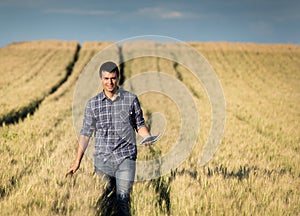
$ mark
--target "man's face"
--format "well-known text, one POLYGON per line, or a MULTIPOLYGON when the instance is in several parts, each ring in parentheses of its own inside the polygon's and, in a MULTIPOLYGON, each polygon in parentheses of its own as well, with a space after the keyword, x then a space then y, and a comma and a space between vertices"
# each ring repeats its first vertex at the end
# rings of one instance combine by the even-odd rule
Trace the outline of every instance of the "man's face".
POLYGON ((118 81, 117 74, 114 72, 110 72, 110 73, 106 71, 102 71, 102 85, 105 92, 109 92, 114 93, 117 89, 118 85, 118 81))

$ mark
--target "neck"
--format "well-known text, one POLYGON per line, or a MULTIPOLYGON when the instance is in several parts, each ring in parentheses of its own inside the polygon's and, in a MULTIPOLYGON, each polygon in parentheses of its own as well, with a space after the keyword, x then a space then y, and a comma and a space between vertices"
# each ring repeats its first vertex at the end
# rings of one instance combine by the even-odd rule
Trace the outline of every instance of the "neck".
POLYGON ((118 89, 115 89, 115 90, 111 92, 109 91, 104 91, 105 95, 110 99, 113 100, 116 98, 118 89))

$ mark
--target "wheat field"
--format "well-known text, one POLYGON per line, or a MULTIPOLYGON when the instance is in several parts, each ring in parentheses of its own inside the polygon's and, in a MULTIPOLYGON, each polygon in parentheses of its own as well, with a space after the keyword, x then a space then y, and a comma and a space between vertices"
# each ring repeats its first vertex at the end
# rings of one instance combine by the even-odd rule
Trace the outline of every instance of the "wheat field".
POLYGON ((65 80, 72 70, 73 64, 77 57, 76 55, 76 51, 79 47, 78 42, 47 41, 46 43, 41 41, 32 41, 26 43, 22 42, 10 44, 5 48, 0 50, 1 67, 0 68, 1 81, 0 100, 1 100, 0 123, 7 122, 16 122, 20 116, 26 117, 26 113, 34 112, 34 110, 44 98, 55 91, 65 80))
MULTIPOLYGON (((226 122, 222 141, 213 158, 204 166, 199 166, 199 158, 211 126, 211 109, 209 100, 203 86, 191 72, 169 60, 154 57, 135 59, 125 63, 123 68, 125 81, 144 71, 163 71, 182 82, 189 90, 197 107, 201 122, 201 128, 189 157, 171 172, 155 179, 136 182, 133 187, 131 206, 132 215, 298 215, 300 211, 300 134, 299 129, 300 111, 300 45, 228 43, 224 42, 214 43, 189 42, 189 45, 201 52, 215 70, 223 89, 226 102, 226 122)), ((113 42, 84 42, 80 48, 78 42, 44 41, 11 44, 0 49, 1 62, 0 71, 2 76, 0 90, 1 97, 0 158, 1 163, 0 184, 0 203, 1 215, 101 215, 101 180, 94 174, 92 161, 87 156, 83 159, 80 169, 72 178, 65 178, 65 173, 72 164, 76 154, 77 142, 73 126, 72 105, 77 81, 83 69, 96 53, 110 46, 113 42), (33 111, 26 109, 36 100, 40 101, 33 111), (24 117, 18 112, 20 108, 28 112, 24 117)), ((165 134, 159 141, 149 148, 138 147, 138 160, 153 159, 165 154, 172 148, 180 130, 179 110, 171 99, 157 92, 150 92, 139 96, 147 123, 151 128, 151 113, 162 112, 168 123, 165 134)), ((122 52, 144 45, 142 44, 122 44, 122 52)), ((153 43, 149 46, 154 52, 165 48, 160 44, 153 43)))

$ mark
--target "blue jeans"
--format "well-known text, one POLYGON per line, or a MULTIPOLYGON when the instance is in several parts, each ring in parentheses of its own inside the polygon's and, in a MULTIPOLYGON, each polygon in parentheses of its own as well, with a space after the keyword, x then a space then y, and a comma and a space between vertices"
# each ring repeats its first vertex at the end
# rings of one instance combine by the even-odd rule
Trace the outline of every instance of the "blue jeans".
POLYGON ((120 165, 116 164, 113 160, 109 159, 105 161, 101 158, 95 158, 94 164, 95 168, 95 172, 98 174, 101 179, 105 181, 105 186, 103 195, 100 198, 99 202, 101 202, 100 207, 102 214, 107 215, 113 215, 114 210, 114 206, 116 206, 118 215, 130 215, 130 194, 134 180, 135 172, 136 168, 136 164, 135 160, 129 159, 125 159, 120 165))

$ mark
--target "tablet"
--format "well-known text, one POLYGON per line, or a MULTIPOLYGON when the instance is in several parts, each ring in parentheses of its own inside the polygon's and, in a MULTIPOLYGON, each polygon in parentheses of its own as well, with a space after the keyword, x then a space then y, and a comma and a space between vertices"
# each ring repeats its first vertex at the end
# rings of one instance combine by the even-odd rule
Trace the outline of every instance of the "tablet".
POLYGON ((159 135, 155 136, 150 136, 143 139, 140 144, 142 145, 148 142, 154 143, 155 142, 159 139, 159 135))

